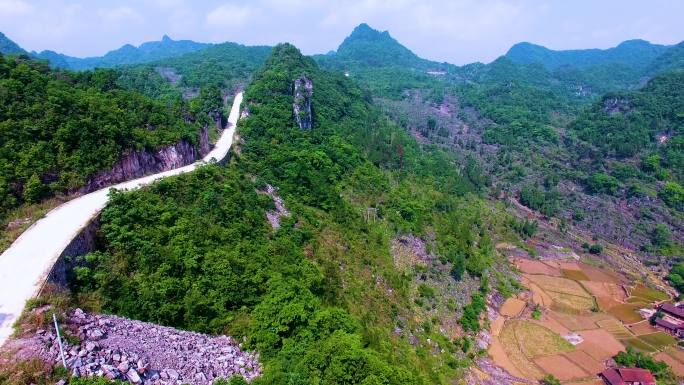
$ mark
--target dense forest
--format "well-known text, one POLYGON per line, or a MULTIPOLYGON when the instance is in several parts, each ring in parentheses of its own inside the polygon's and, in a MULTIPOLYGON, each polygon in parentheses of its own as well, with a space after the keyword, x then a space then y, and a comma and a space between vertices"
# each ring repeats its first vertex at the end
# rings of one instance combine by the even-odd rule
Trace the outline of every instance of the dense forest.
MULTIPOLYGON (((199 129, 215 120, 234 91, 246 89, 234 150, 225 164, 212 164, 132 192, 113 191, 100 218, 96 251, 79 258, 69 277, 69 305, 204 333, 245 336, 244 347, 258 352, 265 371, 253 384, 453 384, 482 353, 475 338, 488 326, 485 314, 492 298, 505 299, 522 289, 518 274, 497 249, 502 244, 536 256, 532 244, 554 239, 529 240, 543 226, 569 238, 574 228, 593 234, 590 242, 576 249, 599 259, 606 243, 620 244, 659 269, 676 290, 684 289, 684 74, 681 59, 682 45, 663 46, 632 40, 607 50, 554 51, 524 42, 489 64, 475 63, 460 67, 422 59, 388 35, 362 24, 332 53, 307 57, 291 44, 251 47, 230 43, 197 46, 184 42, 172 56, 156 57, 153 45, 147 60, 132 59, 127 66, 81 72, 58 70, 24 55, 0 57, 0 220, 18 207, 79 188, 92 174, 112 166, 127 151, 157 148, 183 140, 197 145, 199 129), (312 84, 310 129, 301 129, 292 108, 297 82, 312 84), (272 195, 281 196, 288 213, 279 212, 272 195)), ((620 364, 650 368, 660 377, 670 379, 668 366, 631 350, 616 356, 620 364)))
POLYGON ((661 46, 642 41, 628 41, 608 50, 555 51, 525 43, 514 46, 507 54, 486 65, 478 63, 457 67, 417 59, 387 34, 359 26, 334 54, 314 57, 323 67, 347 73, 369 91, 396 123, 431 143, 452 149, 461 163, 473 158, 490 183, 490 194, 512 196, 524 205, 548 217, 558 217, 564 225, 570 223, 613 241, 623 243, 652 257, 678 255, 682 240, 681 175, 682 75, 677 65, 682 45, 661 46), (363 52, 389 52, 387 61, 378 56, 371 61, 363 60, 363 52), (663 231, 673 240, 660 246, 656 234, 663 231), (619 207, 627 202, 637 206, 635 211, 625 211, 619 207), (606 215, 584 215, 599 208, 608 210, 606 215))
POLYGON ((113 193, 112 201, 102 214, 103 249, 84 257, 88 265, 75 271, 74 291, 84 306, 191 330, 247 336, 249 345, 261 353, 267 370, 255 383, 379 383, 392 384, 449 383, 476 352, 468 344, 456 345, 439 331, 442 320, 433 316, 438 307, 460 322, 467 335, 479 331, 479 314, 484 310, 483 295, 492 285, 510 293, 515 284, 497 271, 505 268, 493 247, 496 238, 514 240, 519 237, 506 214, 478 199, 478 183, 460 175, 449 154, 434 148, 421 149, 409 135, 383 118, 361 90, 342 75, 324 72, 290 44, 277 46, 263 68, 257 72, 245 98, 250 116, 240 122, 242 149, 226 167, 207 166, 192 174, 168 179, 135 193, 113 193), (459 306, 428 279, 421 265, 397 266, 389 250, 396 237, 409 234, 433 238, 434 263, 453 273, 445 277, 456 285, 463 284, 473 303, 459 306), (310 130, 301 130, 292 118, 291 83, 303 75, 314 82, 315 126, 310 130), (266 183, 277 187, 291 213, 274 230, 266 220, 265 212, 274 208, 271 198, 262 192, 266 183), (376 215, 372 221, 365 213, 371 209, 376 215))
MULTIPOLYGON (((191 105, 179 97, 172 100, 160 101, 120 87, 117 82, 119 72, 112 70, 99 70, 79 73, 51 70, 45 64, 22 57, 0 57, 0 171, 0 217, 9 210, 23 203, 35 203, 55 193, 73 190, 83 185, 87 178, 97 172, 111 167, 126 151, 158 148, 184 140, 196 145, 200 126, 206 123, 206 111, 192 110, 191 105)), ((223 104, 219 99, 218 109, 223 104)))

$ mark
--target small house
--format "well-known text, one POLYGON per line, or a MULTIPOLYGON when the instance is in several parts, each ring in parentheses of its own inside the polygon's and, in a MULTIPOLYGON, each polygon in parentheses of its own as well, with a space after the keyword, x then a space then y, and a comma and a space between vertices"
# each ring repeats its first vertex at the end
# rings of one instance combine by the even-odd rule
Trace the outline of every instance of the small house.
POLYGON ((656 385, 655 377, 648 370, 637 368, 609 368, 600 373, 600 376, 607 385, 656 385))
POLYGON ((665 319, 661 318, 656 318, 654 322, 654 326, 658 329, 668 333, 676 337, 680 338, 684 337, 684 327, 680 324, 676 324, 665 319))
POLYGON ((659 310, 664 313, 672 317, 681 321, 684 321, 684 308, 675 305, 670 303, 665 303, 661 305, 660 304, 659 310))

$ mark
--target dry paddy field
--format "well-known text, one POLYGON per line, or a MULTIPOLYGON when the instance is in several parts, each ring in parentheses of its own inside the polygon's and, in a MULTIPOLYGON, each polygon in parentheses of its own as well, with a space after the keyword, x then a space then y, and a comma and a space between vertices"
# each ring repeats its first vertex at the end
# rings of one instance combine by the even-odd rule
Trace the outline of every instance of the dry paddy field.
POLYGON ((595 375, 604 369, 604 362, 629 347, 651 354, 668 363, 678 375, 684 376, 684 353, 678 349, 674 338, 653 328, 638 312, 639 308, 652 307, 653 303, 669 299, 666 294, 641 285, 628 288, 624 278, 608 270, 572 261, 568 262, 540 261, 516 257, 510 259, 522 273, 522 282, 532 293, 531 298, 508 299, 500 310, 502 317, 491 323, 494 342, 490 347, 490 354, 495 362, 516 376, 531 379, 539 379, 550 373, 566 384, 579 385, 599 384, 595 375), (544 309, 542 318, 538 320, 519 319, 527 304, 526 299, 544 309), (575 332, 583 338, 582 342, 574 346, 562 337, 575 332))
POLYGON ((639 322, 643 320, 643 319, 639 313, 638 310, 645 307, 649 305, 642 303, 626 303, 624 304, 620 304, 607 309, 608 313, 616 318, 626 324, 631 324, 639 322))
POLYGON ((550 356, 569 351, 574 350, 574 346, 552 331, 536 323, 530 321, 516 320, 509 320, 505 324, 499 337, 501 345, 506 354, 508 360, 524 378, 539 379, 543 377, 546 373, 539 364, 535 363, 535 359, 545 356, 550 356))
POLYGON ((519 270, 524 273, 529 274, 539 274, 551 276, 561 276, 561 271, 556 267, 550 265, 541 261, 519 258, 513 258, 509 261, 519 270))
POLYGON ((508 298, 501 307, 499 311, 502 316, 513 317, 517 317, 524 310, 526 306, 526 302, 515 298, 508 298))
POLYGON ((561 381, 565 381, 584 378, 590 376, 590 373, 586 371, 581 367, 570 360, 566 356, 559 354, 560 355, 546 356, 539 357, 534 360, 536 364, 545 369, 548 373, 553 375, 561 381))
POLYGON ((675 374, 679 377, 684 377, 684 352, 680 349, 676 347, 668 347, 665 351, 657 353, 655 356, 656 359, 666 362, 673 370, 675 374))
POLYGON ((550 297, 552 304, 551 308, 557 310, 572 313, 582 313, 591 311, 595 306, 594 297, 576 281, 571 279, 560 277, 532 274, 525 274, 525 278, 535 284, 550 297))

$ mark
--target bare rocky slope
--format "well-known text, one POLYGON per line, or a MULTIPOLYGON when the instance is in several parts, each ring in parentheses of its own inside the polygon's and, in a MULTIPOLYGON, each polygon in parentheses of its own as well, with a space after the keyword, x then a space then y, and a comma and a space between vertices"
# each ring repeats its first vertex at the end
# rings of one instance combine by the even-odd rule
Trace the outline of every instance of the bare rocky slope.
MULTIPOLYGON (((249 380, 261 374, 258 354, 243 351, 240 344, 229 336, 212 336, 170 328, 114 316, 88 314, 78 308, 67 315, 65 324, 59 326, 69 337, 64 346, 66 365, 73 376, 99 376, 114 380, 121 380, 136 384, 183 384, 198 385, 211 384, 217 379, 240 375, 249 380)), ((61 363, 60 349, 55 331, 51 330, 38 330, 27 337, 11 341, 7 347, 15 357, 28 358, 38 358, 48 363, 57 364, 61 363)), ((48 307, 35 309, 34 312, 47 312, 48 307)))

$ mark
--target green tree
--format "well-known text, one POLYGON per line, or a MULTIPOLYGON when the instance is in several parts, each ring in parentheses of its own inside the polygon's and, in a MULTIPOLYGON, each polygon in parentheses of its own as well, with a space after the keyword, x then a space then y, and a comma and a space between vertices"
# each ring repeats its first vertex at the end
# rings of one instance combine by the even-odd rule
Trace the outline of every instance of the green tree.
POLYGON ((684 188, 679 184, 675 182, 667 182, 660 191, 659 195, 667 205, 674 208, 678 210, 684 210, 684 188))
POLYGON ((539 382, 543 385, 561 385, 561 384, 560 380, 556 378, 556 377, 550 374, 547 375, 539 382))
POLYGON ((37 174, 33 174, 27 181, 24 187, 23 197, 26 202, 32 203, 36 203, 40 201, 44 196, 46 191, 46 187, 40 179, 37 174))
POLYGON ((605 173, 595 173, 588 178, 586 183, 587 185, 587 191, 592 194, 604 193, 606 194, 615 195, 617 192, 620 185, 618 180, 612 176, 605 173))

